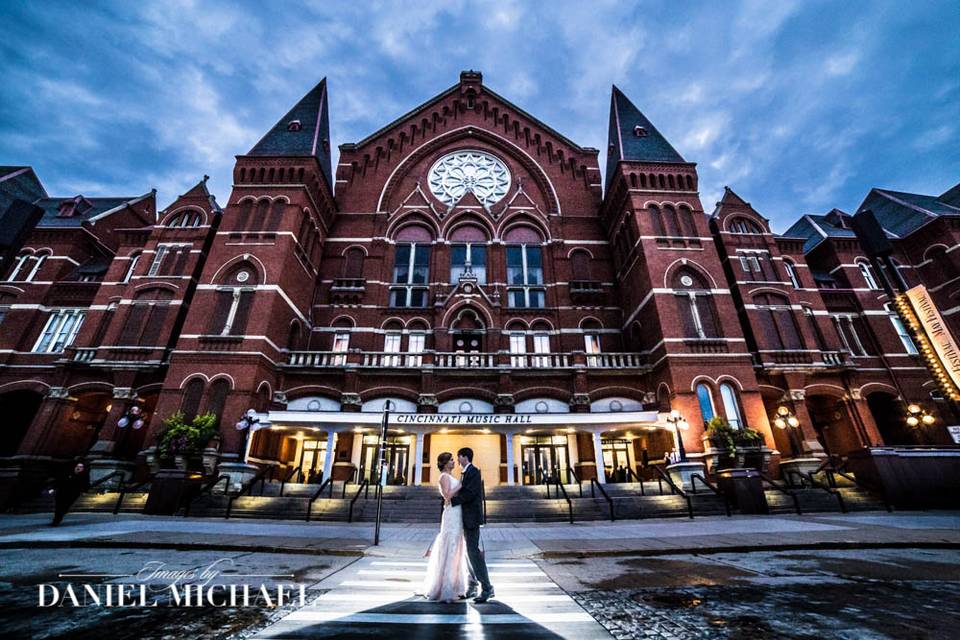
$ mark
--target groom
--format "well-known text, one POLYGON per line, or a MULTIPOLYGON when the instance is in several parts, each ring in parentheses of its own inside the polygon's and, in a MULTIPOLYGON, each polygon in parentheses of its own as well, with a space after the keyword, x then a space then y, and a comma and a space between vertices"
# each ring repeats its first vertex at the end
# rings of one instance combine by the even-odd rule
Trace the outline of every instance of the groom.
POLYGON ((489 579, 484 557, 479 548, 480 525, 482 521, 482 484, 480 470, 472 464, 473 452, 471 448, 461 448, 458 452, 457 457, 462 470, 461 489, 451 500, 452 506, 462 505, 462 518, 470 572, 471 583, 467 597, 475 596, 478 581, 482 590, 474 600, 475 603, 484 603, 494 596, 494 589, 489 579))

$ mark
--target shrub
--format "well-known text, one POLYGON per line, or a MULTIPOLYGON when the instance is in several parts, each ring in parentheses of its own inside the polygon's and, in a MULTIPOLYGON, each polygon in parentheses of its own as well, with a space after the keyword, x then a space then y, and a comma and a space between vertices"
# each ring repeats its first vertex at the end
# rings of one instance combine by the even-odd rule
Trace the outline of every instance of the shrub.
POLYGON ((166 418, 163 422, 164 427, 158 438, 157 451, 159 459, 168 459, 178 455, 189 457, 197 457, 210 440, 217 431, 217 416, 212 413, 208 413, 196 416, 189 424, 185 421, 183 413, 179 411, 166 418))

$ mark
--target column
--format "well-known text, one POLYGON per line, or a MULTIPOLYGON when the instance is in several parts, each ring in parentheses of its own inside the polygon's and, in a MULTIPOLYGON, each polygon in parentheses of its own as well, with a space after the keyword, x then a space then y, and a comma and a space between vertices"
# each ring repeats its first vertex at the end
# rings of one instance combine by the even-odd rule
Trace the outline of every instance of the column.
POLYGON ((422 486, 423 457, 424 441, 425 434, 421 432, 416 434, 415 455, 415 465, 414 486, 422 486))
POLYGON ((323 470, 323 482, 331 478, 336 446, 336 442, 337 436, 336 432, 332 430, 327 430, 327 442, 323 470))
POLYGON ((605 484, 605 471, 603 459, 601 433, 595 430, 592 435, 595 458, 597 481, 602 484, 605 484))
POLYGON ((513 443, 514 435, 512 432, 508 432, 503 435, 506 439, 507 469, 506 481, 508 486, 513 486, 515 482, 514 479, 514 448, 513 443))

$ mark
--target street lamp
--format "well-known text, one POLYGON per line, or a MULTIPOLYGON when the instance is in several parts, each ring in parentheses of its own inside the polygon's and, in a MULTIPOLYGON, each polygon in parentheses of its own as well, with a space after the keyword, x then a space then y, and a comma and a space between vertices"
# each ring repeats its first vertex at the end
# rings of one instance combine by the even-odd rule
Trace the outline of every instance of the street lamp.
POLYGON ((794 452, 794 456, 798 457, 802 455, 802 446, 796 433, 796 429, 800 424, 799 420, 786 405, 780 405, 777 409, 776 415, 773 421, 775 426, 779 428, 787 431, 790 442, 794 452))
POLYGON ((907 415, 906 422, 909 427, 918 427, 921 423, 925 426, 929 426, 935 423, 936 419, 934 415, 929 412, 923 407, 916 403, 912 403, 907 406, 907 415))
POLYGON ((117 422, 117 426, 122 429, 123 429, 131 425, 134 430, 138 430, 144 426, 145 422, 145 416, 140 406, 135 403, 128 407, 128 408, 124 415, 121 416, 117 422))
POLYGON ((235 425, 236 429, 241 431, 245 431, 245 437, 243 449, 243 462, 247 463, 248 449, 250 442, 250 435, 255 429, 255 427, 260 421, 255 410, 251 408, 241 417, 235 425))
POLYGON ((677 440, 680 462, 686 462, 687 457, 680 432, 681 430, 685 431, 689 429, 689 424, 682 416, 678 410, 672 409, 666 419, 672 426, 677 440))

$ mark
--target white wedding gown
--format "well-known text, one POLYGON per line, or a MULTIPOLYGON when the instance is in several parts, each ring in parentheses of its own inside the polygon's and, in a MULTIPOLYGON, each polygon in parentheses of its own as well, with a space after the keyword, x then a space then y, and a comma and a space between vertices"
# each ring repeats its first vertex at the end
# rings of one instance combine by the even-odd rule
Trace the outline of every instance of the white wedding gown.
MULTIPOLYGON (((440 531, 431 547, 427 571, 421 592, 427 599, 439 601, 453 601, 466 593, 468 580, 468 566, 463 532, 462 511, 461 506, 445 506, 442 515, 440 531)), ((444 473, 450 478, 452 491, 460 486, 461 482, 449 474, 444 473)))

